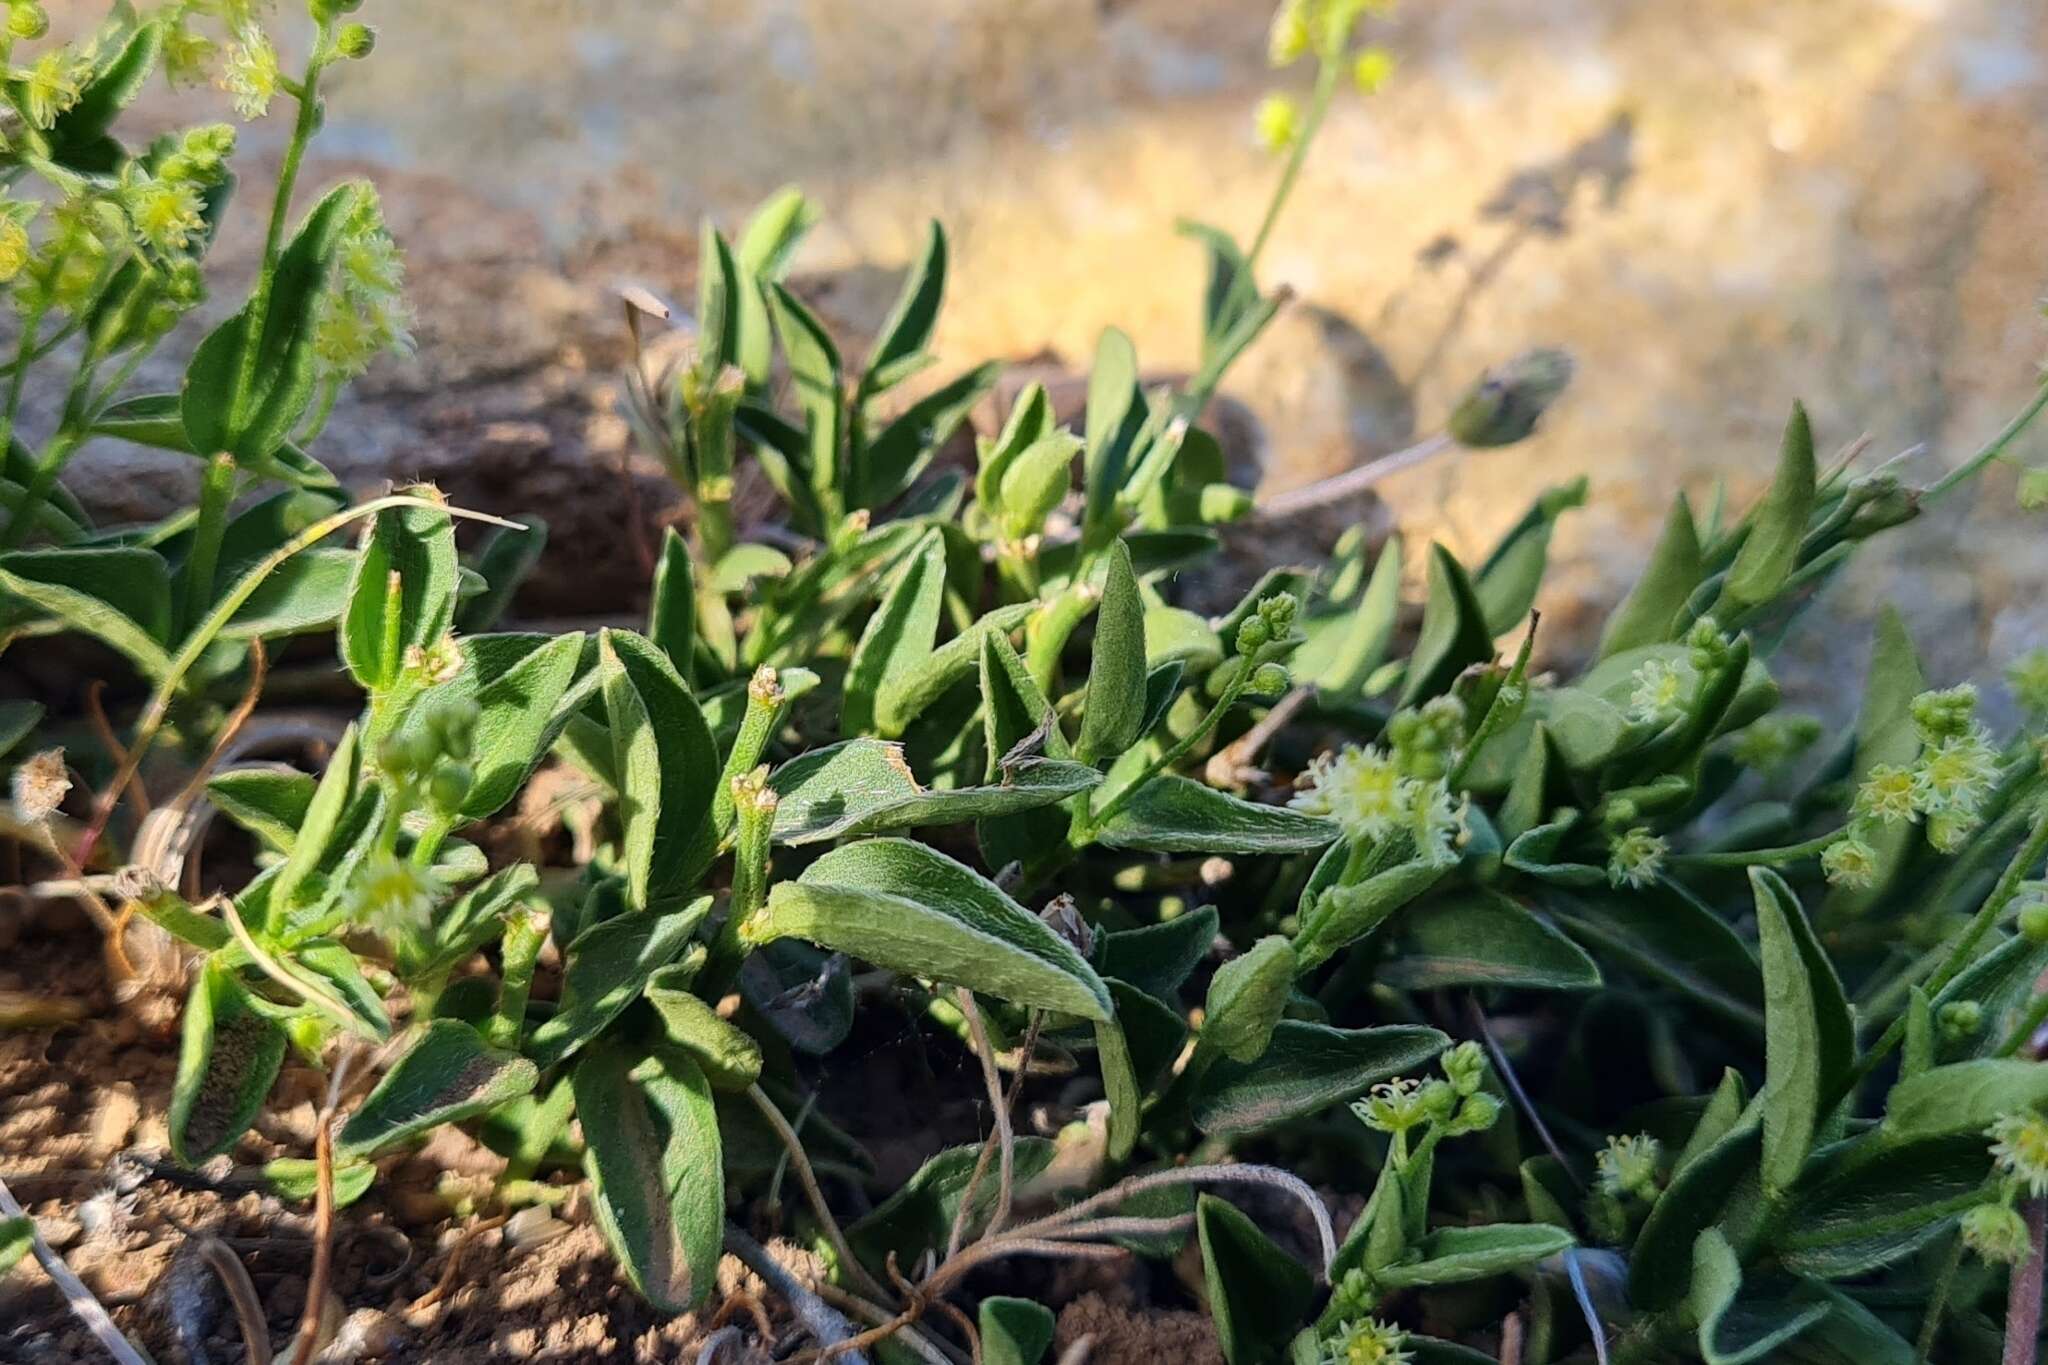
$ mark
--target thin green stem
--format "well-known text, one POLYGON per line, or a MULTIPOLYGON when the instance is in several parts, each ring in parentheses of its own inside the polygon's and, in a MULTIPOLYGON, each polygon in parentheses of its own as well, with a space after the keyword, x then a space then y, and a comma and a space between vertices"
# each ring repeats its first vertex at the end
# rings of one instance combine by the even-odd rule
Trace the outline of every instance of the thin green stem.
POLYGON ((1335 94, 1341 74, 1340 61, 1326 55, 1319 63, 1319 70, 1308 111, 1245 259, 1245 268, 1239 277, 1247 281, 1272 236, 1282 212, 1298 181, 1311 146, 1324 121, 1335 94))
POLYGON ((1672 860, 1679 866, 1700 868, 1717 867, 1779 866, 1817 856, 1844 836, 1845 830, 1836 830, 1796 844, 1766 849, 1721 851, 1679 855, 1672 860))
POLYGON ((2016 1057, 2048 1019, 2048 992, 2042 992, 2033 997, 2021 1018, 2002 1042, 1998 1052, 2001 1057, 2016 1057))
POLYGON ((181 631, 203 611, 211 596, 229 509, 236 485, 237 467, 232 457, 224 454, 209 460, 202 482, 193 539, 184 566, 179 625, 181 631))
POLYGON ((1224 694, 1192 731, 1146 767, 1140 775, 1115 795, 1100 812, 1081 816, 1076 822, 1077 841, 1070 836, 1070 842, 1087 843, 1122 810, 1143 786, 1178 763, 1212 732, 1247 689, 1255 670, 1250 660, 1246 659, 1224 694))
POLYGON ((501 945, 502 968, 501 985, 497 1007, 487 1027, 487 1038, 493 1046, 508 1049, 516 1048, 523 1033, 528 999, 538 955, 548 936, 551 921, 545 912, 522 908, 508 916, 501 945))
POLYGON ((1973 477, 1985 466, 2000 456, 2009 445, 2023 433, 2048 403, 2048 381, 2036 388, 2031 400, 2008 424, 1974 455, 1934 484, 1922 495, 1921 506, 1927 507, 1973 477))

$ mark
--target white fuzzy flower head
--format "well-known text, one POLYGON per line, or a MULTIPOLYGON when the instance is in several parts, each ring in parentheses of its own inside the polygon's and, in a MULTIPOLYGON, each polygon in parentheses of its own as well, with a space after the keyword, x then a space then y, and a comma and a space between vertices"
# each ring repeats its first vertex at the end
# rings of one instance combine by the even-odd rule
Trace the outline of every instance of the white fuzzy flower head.
POLYGON ((1971 726, 1962 732, 1927 743, 1915 768, 1916 804, 1929 817, 1944 815, 1975 817, 1999 777, 1998 755, 1982 726, 1971 726))
POLYGON ((1651 884, 1663 869, 1668 853, 1668 846, 1665 840, 1645 827, 1637 826, 1612 839, 1607 870, 1611 885, 1641 887, 1651 884))
POLYGON ((12 779, 12 799, 18 817, 29 825, 41 825, 58 811, 71 786, 62 748, 51 748, 32 755, 15 769, 12 779))
POLYGON ((2048 1196, 2048 1119, 2037 1113, 2029 1111, 2007 1115, 1997 1120, 1986 1133, 1993 1140, 1990 1150, 1995 1163, 2004 1175, 2022 1185, 2033 1199, 2048 1196))
POLYGON ((1959 1225, 1965 1247, 1987 1264, 2017 1265, 2031 1250, 2029 1232, 2025 1219, 2016 1209, 2001 1201, 1979 1205, 1966 1212, 1959 1225))
POLYGON ((1323 1346, 1318 1365, 1409 1365, 1414 1356, 1404 1348, 1408 1337, 1401 1329, 1370 1316, 1345 1322, 1323 1346))
POLYGON ((1898 765, 1874 764, 1858 789, 1855 801, 1855 812, 1889 825, 1915 820, 1917 816, 1917 784, 1913 770, 1898 765))
POLYGON ((1427 1122, 1436 1114, 1455 1106, 1456 1094, 1447 1082, 1429 1082, 1407 1077, 1397 1077, 1373 1087, 1369 1094, 1351 1105, 1352 1112, 1366 1126, 1380 1132, 1395 1134, 1406 1132, 1427 1122))
POLYGON ((1308 785, 1289 802, 1296 809, 1335 820, 1351 839, 1376 842, 1399 829, 1411 812, 1415 784, 1402 776, 1392 758, 1376 747, 1347 746, 1336 753, 1317 756, 1305 775, 1308 785))
POLYGON ((225 62, 219 78, 220 87, 230 94, 237 114, 246 120, 259 119, 267 113, 272 102, 284 86, 277 51, 264 33, 253 25, 241 29, 227 50, 225 62))
POLYGON ((1606 1193, 1616 1198, 1634 1196, 1649 1198, 1656 1194, 1656 1177, 1661 1145, 1655 1138, 1645 1134, 1610 1137, 1608 1144, 1596 1155, 1596 1167, 1599 1184, 1606 1193))
POLYGON ((1690 665, 1653 657, 1645 662, 1633 673, 1629 709, 1630 718, 1643 721, 1662 721, 1682 712, 1690 698, 1694 676, 1690 665))
POLYGON ((1831 844, 1821 853, 1822 872, 1830 884, 1854 890, 1867 889, 1875 884, 1878 876, 1878 863, 1876 851, 1868 842, 1853 836, 1845 836, 1831 844))
POLYGON ((441 889, 432 869, 418 867, 407 859, 387 854, 375 854, 363 867, 351 892, 351 918, 392 939, 402 939, 425 931, 441 889))

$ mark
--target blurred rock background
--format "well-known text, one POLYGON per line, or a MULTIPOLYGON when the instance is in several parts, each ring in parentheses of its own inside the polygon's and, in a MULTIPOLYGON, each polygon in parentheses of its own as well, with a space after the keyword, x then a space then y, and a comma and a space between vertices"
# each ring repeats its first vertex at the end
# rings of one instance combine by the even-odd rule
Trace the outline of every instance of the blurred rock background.
MULTIPOLYGON (((1376 30, 1401 63, 1383 94, 1341 99, 1261 272, 1298 298, 1227 386, 1258 420, 1267 485, 1291 487, 1427 433, 1477 371, 1536 343, 1568 347, 1580 378, 1534 442, 1404 473, 1381 490, 1403 528, 1475 557, 1544 486, 1588 474, 1594 496, 1562 529, 1543 609, 1566 638, 1583 637, 1631 577, 1674 491, 1749 497, 1765 481, 1789 402, 1803 397, 1829 450, 1867 431, 1878 456, 1924 444, 1912 468, 1929 477, 1968 454, 2026 397, 2048 344, 2038 306, 2048 268, 2048 12, 2035 0, 1411 0, 1376 30)), ((854 332, 878 320, 931 215, 952 233, 954 271, 939 341, 945 373, 989 356, 1084 363, 1102 326, 1125 326, 1148 367, 1177 371, 1193 360, 1200 256, 1172 227, 1192 215, 1249 235, 1278 167, 1250 136, 1252 105, 1306 73, 1266 70, 1264 0, 368 0, 380 50, 336 79, 312 176, 376 173, 413 263, 422 352, 413 364, 382 368, 337 418, 321 454, 355 477, 424 473, 487 505, 540 506, 568 538, 644 496, 610 473, 625 437, 609 399, 618 328, 607 285, 630 277, 687 300, 698 216, 731 225, 776 185, 800 182, 827 210, 799 263, 829 317, 854 332)), ((1901 603, 1942 679, 1979 672, 2048 637, 2048 536, 2014 507, 2014 473, 1998 469, 1973 493, 1889 539, 1795 644, 1819 702, 1840 690, 1823 659, 1863 645, 1877 603, 1901 603)), ((116 502, 151 486, 126 458, 106 453, 99 494, 116 502)), ((147 118, 191 117, 216 99, 152 92, 147 118)), ((246 147, 272 156, 285 131, 277 116, 246 131, 246 147)), ((592 576, 626 551, 613 534, 579 567, 592 576)), ((2017 451, 2048 462, 2048 430, 2017 451)))

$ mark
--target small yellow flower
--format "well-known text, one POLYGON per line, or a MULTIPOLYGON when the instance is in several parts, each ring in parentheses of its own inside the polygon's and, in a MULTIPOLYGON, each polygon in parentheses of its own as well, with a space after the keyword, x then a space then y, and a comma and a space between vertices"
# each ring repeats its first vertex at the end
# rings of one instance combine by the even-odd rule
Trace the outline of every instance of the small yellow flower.
POLYGON ((1316 757, 1306 774, 1309 785, 1292 799, 1290 805, 1309 814, 1329 817, 1339 823, 1350 837, 1363 841, 1380 840, 1395 831, 1409 815, 1415 784, 1402 777, 1394 761, 1379 748, 1347 746, 1336 753, 1316 757))
POLYGON ((1661 1144, 1647 1133, 1612 1137, 1596 1157, 1596 1167, 1599 1183, 1606 1193, 1616 1198, 1634 1197, 1651 1198, 1657 1193, 1656 1178, 1661 1144))
POLYGON ((2014 1208, 2002 1202, 1977 1205, 1964 1215, 1960 1226, 1964 1245, 1980 1259, 1990 1264, 2017 1265, 2030 1252, 2030 1239, 2026 1221, 2014 1208))
POLYGON ((1300 134, 1301 116, 1299 105, 1292 97, 1273 93, 1260 102, 1255 113, 1255 127, 1260 144, 1270 151, 1278 152, 1290 149, 1300 134))
POLYGON ((220 87, 231 94, 236 112, 247 121, 266 115, 272 101, 282 88, 282 75, 276 50, 260 29, 250 26, 239 30, 236 41, 228 47, 226 62, 219 78, 220 87))
POLYGON ((1877 856, 1873 847, 1864 840, 1852 836, 1840 839, 1831 844, 1821 853, 1822 872, 1830 884, 1856 890, 1867 889, 1875 884, 1878 876, 1877 856))
POLYGON ((161 254, 168 256, 184 251, 194 235, 203 229, 202 202, 197 188, 191 183, 152 178, 135 186, 127 194, 127 209, 137 237, 161 254))
POLYGON ((194 86, 205 83, 209 79, 211 65, 218 51, 218 45, 210 38, 194 29, 181 17, 165 28, 163 39, 162 60, 167 78, 173 86, 194 86))
POLYGON ((1369 1095, 1351 1104, 1352 1113, 1367 1127, 1390 1134, 1405 1132, 1430 1120, 1433 1095, 1420 1079, 1397 1077, 1373 1087, 1369 1095))
POLYGON ((1888 825, 1916 819, 1916 782, 1912 771, 1899 765, 1877 764, 1872 767, 1858 791, 1855 802, 1856 812, 1888 825))
POLYGON ((1386 49, 1372 46, 1359 53, 1354 61, 1352 73, 1354 83, 1362 94, 1369 95, 1377 93, 1391 77, 1395 68, 1395 59, 1386 49))
POLYGON ((82 72, 74 53, 65 48, 58 48, 42 55, 21 78, 22 102, 27 120, 37 128, 47 130, 55 124, 57 118, 76 104, 82 93, 82 72))
POLYGON ((2048 1194, 2048 1119, 2035 1112, 2022 1112, 2001 1117, 1986 1133, 1993 1141, 1990 1151, 1999 1169, 2007 1176, 2023 1185, 2031 1197, 2040 1198, 2048 1194))
POLYGON ((364 865, 351 892, 351 918, 393 939, 424 931, 428 924, 441 888, 433 872, 396 855, 376 854, 364 865))
POLYGON ((33 254, 33 245, 23 222, 12 212, 0 212, 0 283, 11 281, 26 267, 33 254))
POLYGON ((1307 0, 1285 0, 1273 17, 1268 38, 1268 60, 1273 68, 1282 68, 1292 64, 1308 52, 1311 42, 1307 0))
POLYGON ((1335 1336, 1324 1345, 1318 1365, 1407 1365, 1414 1357, 1405 1348, 1406 1332, 1371 1316, 1346 1322, 1339 1327, 1335 1336))
POLYGON ((1664 867, 1668 852, 1667 842, 1646 828, 1638 825, 1612 840, 1607 868, 1610 883, 1615 886, 1643 887, 1653 882, 1664 867))

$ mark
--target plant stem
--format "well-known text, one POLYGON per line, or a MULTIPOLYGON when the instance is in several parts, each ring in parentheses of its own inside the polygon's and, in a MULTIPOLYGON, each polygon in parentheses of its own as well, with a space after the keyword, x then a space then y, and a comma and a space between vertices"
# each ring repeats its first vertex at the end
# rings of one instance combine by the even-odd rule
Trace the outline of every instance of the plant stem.
POLYGON ((1921 506, 1928 506, 1977 474, 1983 467, 2002 454, 2005 449, 2022 434, 2048 403, 2048 381, 2036 388, 2031 400, 1977 453, 1939 480, 1922 495, 1921 506))
POLYGON ((1078 847, 1087 843, 1121 811, 1143 786, 1175 765, 1209 735, 1246 691, 1256 670, 1247 657, 1223 695, 1192 731, 1146 767, 1142 773, 1113 797, 1099 813, 1078 817, 1076 830, 1069 840, 1070 846, 1078 847))
POLYGON ((846 1274, 852 1277, 865 1293, 884 1299, 888 1296, 854 1254, 827 1202, 799 1137, 773 1100, 755 1083, 747 1088, 747 1096, 775 1132, 796 1172, 811 1209, 846 1274))
POLYGON ((204 608, 211 596, 230 503, 235 490, 237 467, 232 456, 221 454, 209 461, 202 481, 198 511, 191 547, 185 560, 183 594, 179 615, 180 634, 204 608))
POLYGON ((2030 1252, 2011 1272, 2002 1365, 2038 1365, 2038 1339, 2041 1327, 2044 1283, 2044 1234, 2048 1232, 2048 1202, 2038 1197, 2025 1201, 2024 1214, 2029 1232, 2030 1252))
MULTIPOLYGON (((101 1346, 118 1365, 151 1365, 148 1357, 140 1352, 119 1330, 93 1294, 43 1238, 31 1221, 32 1247, 36 1258, 62 1294, 71 1311, 80 1318, 101 1346)), ((25 1219, 28 1215, 0 1180, 0 1216, 25 1219)))
POLYGON ((1297 183, 1311 146, 1321 128, 1334 97, 1341 74, 1340 62, 1333 56, 1326 53, 1318 65, 1318 73, 1308 111, 1245 259, 1245 267, 1238 277, 1249 285, 1252 272, 1272 236, 1281 214, 1297 183))
POLYGON ((497 1009, 487 1027, 487 1039, 493 1046, 509 1049, 516 1048, 523 1033, 529 995, 537 958, 550 930, 550 918, 545 911, 528 910, 508 917, 501 945, 502 975, 497 1009))
POLYGON ((1816 856, 1843 837, 1845 830, 1836 830, 1796 844, 1766 849, 1721 851, 1678 855, 1673 861, 1679 865, 1690 867, 1718 867, 1777 866, 1816 856))

